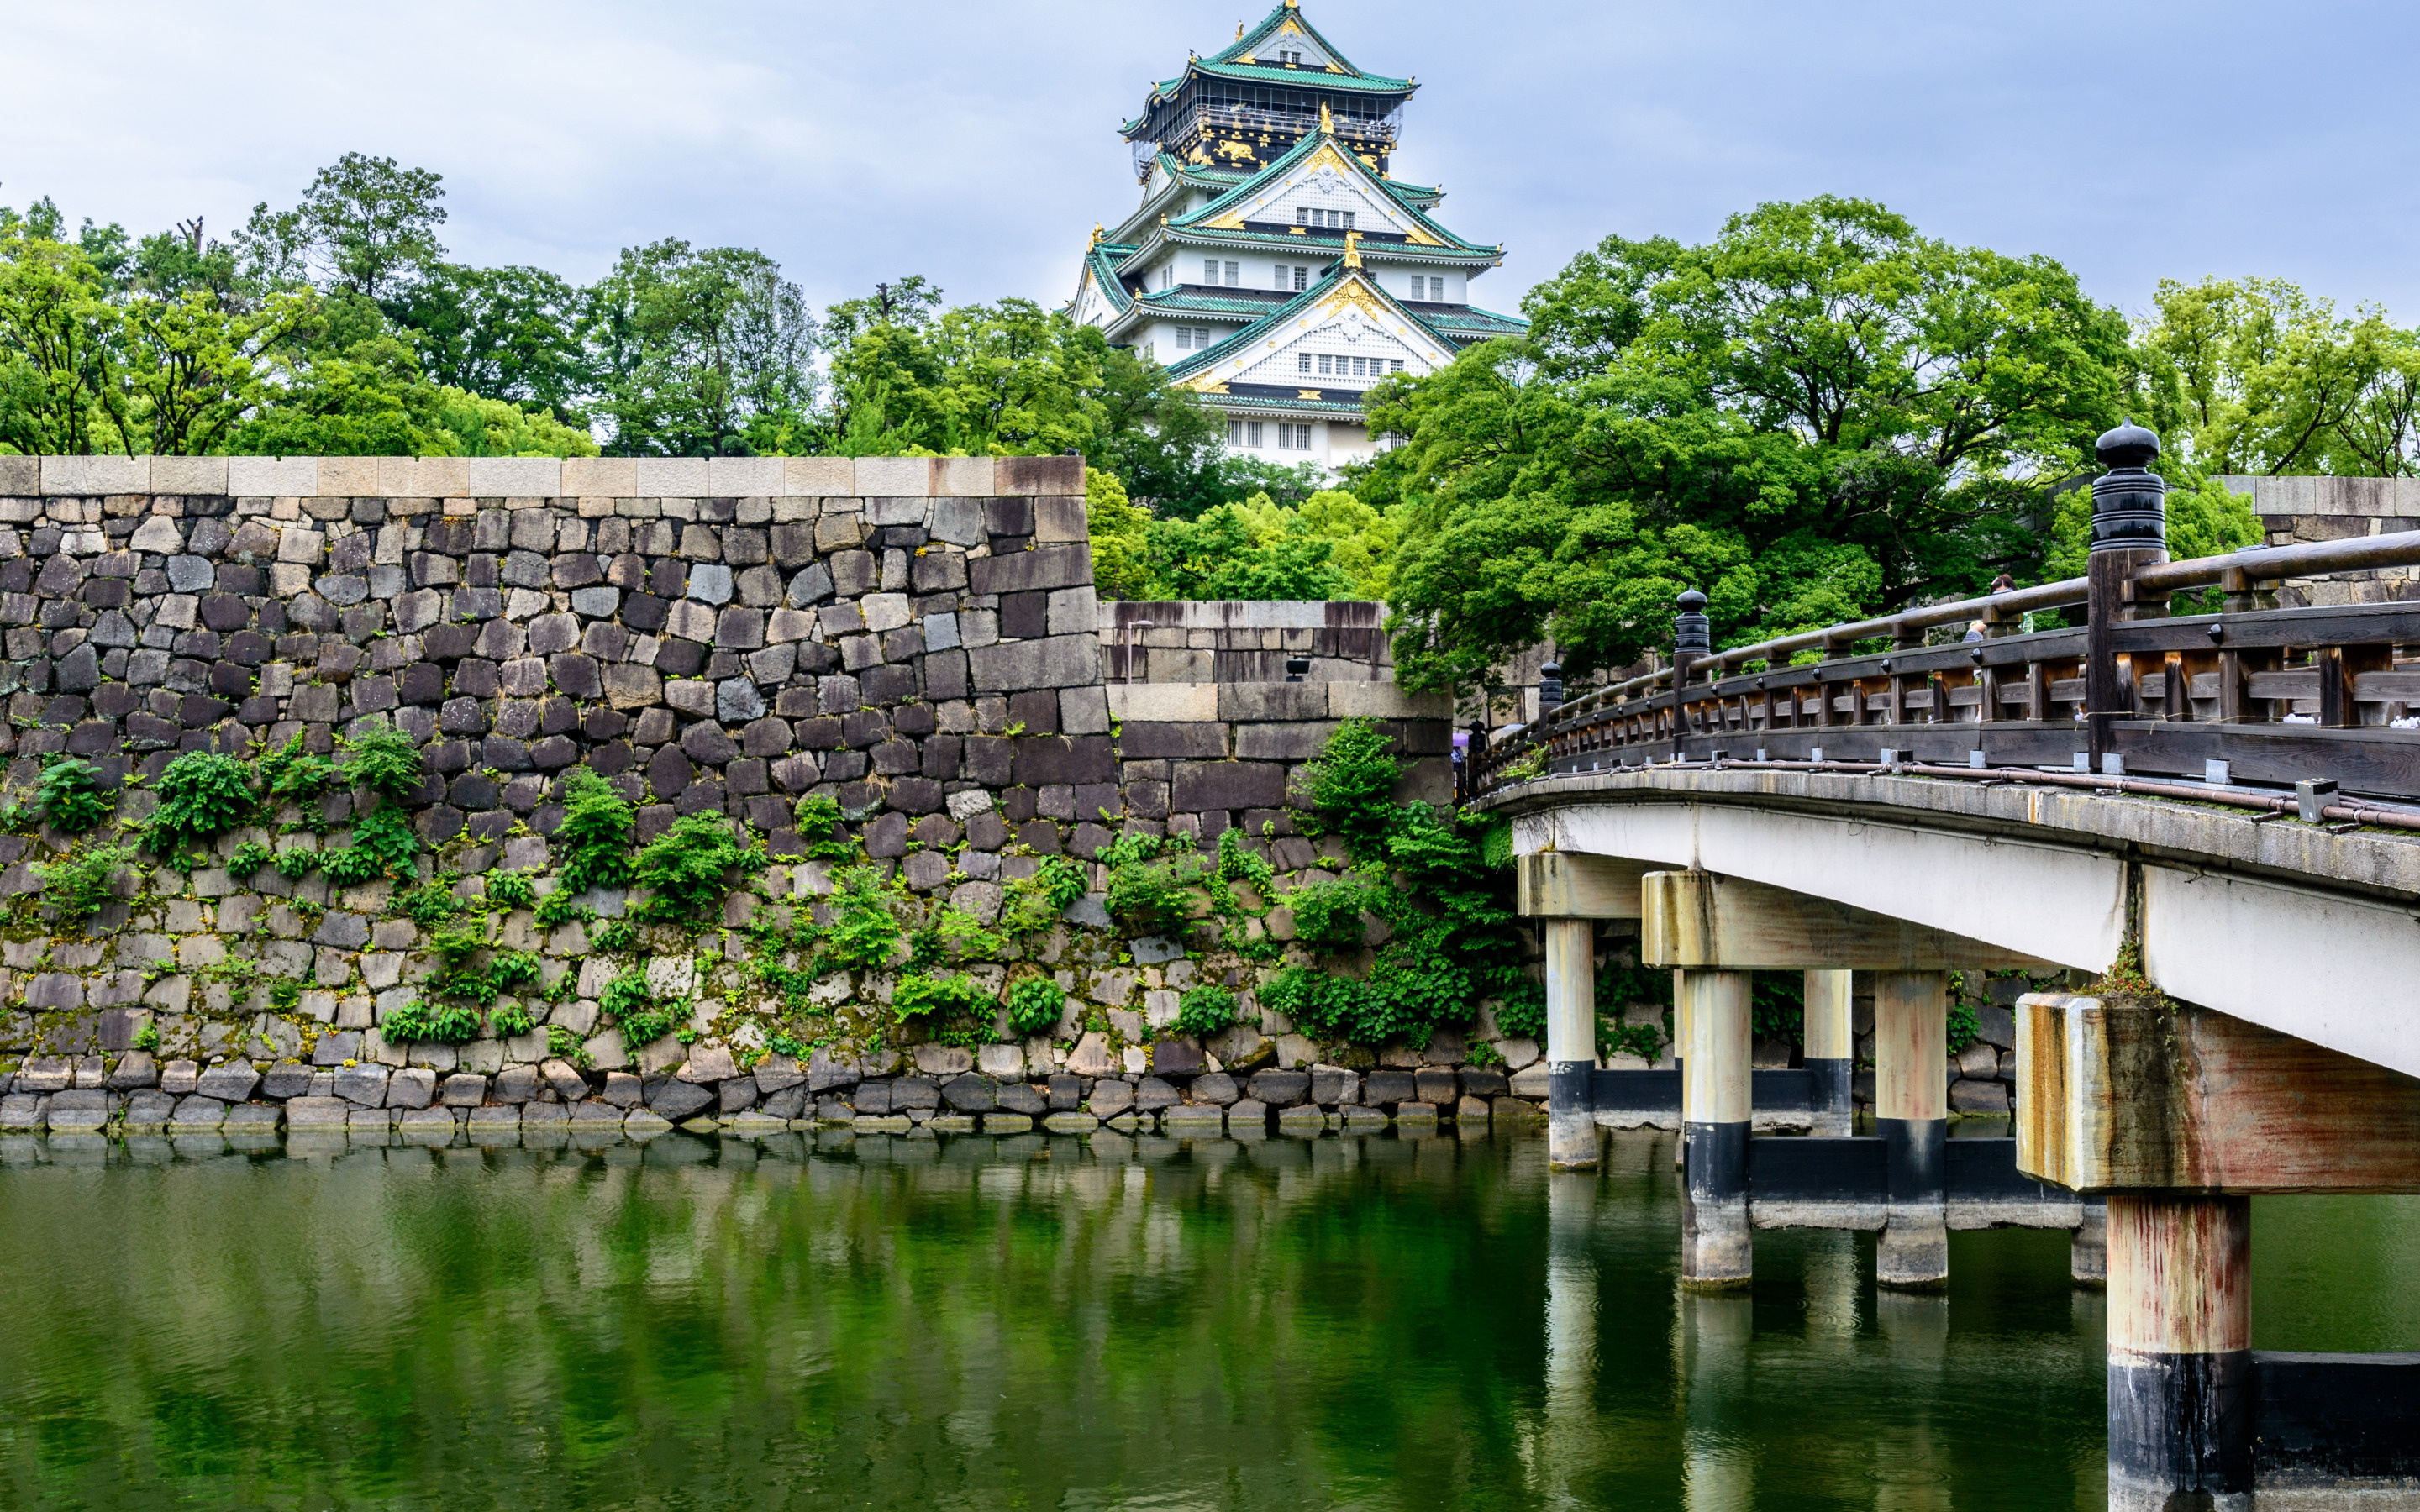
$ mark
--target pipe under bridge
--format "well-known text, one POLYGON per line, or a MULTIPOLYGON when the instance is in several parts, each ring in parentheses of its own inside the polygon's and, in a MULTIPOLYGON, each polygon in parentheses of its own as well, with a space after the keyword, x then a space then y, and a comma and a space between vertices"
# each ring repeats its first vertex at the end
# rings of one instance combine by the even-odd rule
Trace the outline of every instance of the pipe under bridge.
POLYGON ((2420 718, 2418 606, 2277 609, 2273 586, 2288 576, 2420 563, 2420 532, 2167 563, 2150 433, 2128 425, 2104 437, 2086 578, 1714 653, 1700 594, 1683 594, 1670 667, 1567 701, 1550 682, 1543 718, 1465 764, 1465 802, 1512 822, 1523 912, 1543 925, 1547 966, 1550 1159, 1569 1167, 1596 1162, 1600 1103, 1670 1102, 1683 1136, 1683 1286, 1713 1292, 1752 1285, 1755 1227, 1792 1224, 1879 1228, 1879 1282, 1910 1290, 1947 1285, 1947 1229, 2003 1223, 2074 1228, 2077 1281, 2108 1286, 2111 1505, 2407 1504, 2420 1488, 2420 1355, 2266 1356, 2249 1349, 2249 1196, 2275 1193, 2420 1194, 2420 718), (2020 967, 2046 985, 2019 1003, 2015 1139, 1947 1139, 1947 973, 2020 967), (1638 964, 1674 970, 1676 1073, 1598 1069, 1592 989, 1601 926, 1636 928, 1638 964), (1807 973, 1806 1071, 1760 1081, 1749 1062, 1749 974, 1777 968, 1807 973), (1872 975, 1874 1134, 1851 1136, 1850 980, 1872 975), (1780 1102, 1803 1110, 1815 1139, 1753 1138, 1757 1108, 1780 1102), (2211 585, 2226 595, 2218 613, 2169 616, 2169 594, 2211 585), (2024 630, 2025 615, 2082 608, 2082 627, 2024 630), (1935 647, 1931 631, 1979 620, 1978 634, 1935 647))

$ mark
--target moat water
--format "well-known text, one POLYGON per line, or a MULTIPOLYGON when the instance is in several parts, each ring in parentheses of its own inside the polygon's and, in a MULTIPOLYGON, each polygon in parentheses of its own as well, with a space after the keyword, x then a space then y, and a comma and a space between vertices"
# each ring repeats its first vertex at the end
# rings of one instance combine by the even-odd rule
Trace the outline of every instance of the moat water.
MULTIPOLYGON (((1762 1232, 1751 1297, 1696 1300, 1675 1287, 1680 1220, 1668 1136, 1618 1135, 1595 1176, 1549 1175, 1536 1136, 1184 1142, 1098 1138, 695 1140, 557 1149, 0 1140, 0 1506, 32 1508, 1199 1508, 1452 1507, 2098 1508, 2103 1504, 2102 1299, 2070 1286, 2065 1233, 1955 1233, 1946 1298, 1877 1294, 1871 1235, 1762 1232)), ((2420 1200, 2295 1198, 2255 1205, 2256 1344, 2276 1350, 2420 1348, 2420 1200)))

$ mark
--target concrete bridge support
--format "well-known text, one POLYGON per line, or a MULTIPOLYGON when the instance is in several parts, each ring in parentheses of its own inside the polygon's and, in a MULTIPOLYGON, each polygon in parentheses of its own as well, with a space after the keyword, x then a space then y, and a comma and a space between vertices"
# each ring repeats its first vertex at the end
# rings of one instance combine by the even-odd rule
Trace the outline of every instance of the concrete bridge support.
POLYGON ((1840 969, 1807 968, 1804 983, 1804 1030, 1805 1062, 1814 1083, 1811 1134, 1823 1137, 1846 1137, 1854 1132, 1853 1083, 1854 1061, 1854 1041, 1853 1019, 1853 971, 1840 969))
POLYGON ((1947 984, 1945 971, 1890 971, 1875 976, 1876 1119, 1885 1148, 1889 1198, 1888 1215, 1878 1253, 1878 1282, 1886 1288, 1931 1290, 1946 1286, 1947 1277, 1946 1179, 1947 1100, 1946 1058, 1947 984))
POLYGON ((1593 1168, 1598 1163, 1599 1136, 1594 1119, 1589 1080, 1596 1063, 1593 952, 1593 925, 1587 919, 1554 918, 1544 922, 1544 939, 1547 980, 1548 1164, 1559 1169, 1593 1168))
POLYGON ((1747 1165, 1750 1124, 1750 975, 1745 971, 1692 970, 1680 974, 1686 1035, 1683 1062, 1684 1191, 1682 1282, 1690 1290, 1717 1291, 1746 1287, 1753 1274, 1753 1236, 1748 1207, 1747 1165))
POLYGON ((2117 1196, 2108 1204, 2109 1295, 2107 1350, 2109 1505, 2113 1512, 2163 1512, 2182 1504, 2217 1512, 2250 1512, 2254 1481, 2253 1441, 2256 1397, 2249 1314, 2249 1211, 2247 1198, 2117 1196))
POLYGON ((1547 852, 1519 857, 1516 868, 1517 912, 1544 923, 1547 997, 1548 1131, 1550 1165, 1566 1170, 1596 1166, 1599 1146, 1589 1080, 1596 1063, 1594 981, 1594 920, 1638 918, 1639 881, 1646 864, 1598 856, 1547 852))

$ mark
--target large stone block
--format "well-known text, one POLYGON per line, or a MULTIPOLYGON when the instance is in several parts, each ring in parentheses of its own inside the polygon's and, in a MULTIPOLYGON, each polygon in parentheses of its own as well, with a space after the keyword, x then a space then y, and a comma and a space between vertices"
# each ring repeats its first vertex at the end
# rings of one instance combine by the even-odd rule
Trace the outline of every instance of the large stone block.
POLYGON ((969 563, 970 590, 978 594, 1000 594, 1089 586, 1094 581, 1089 544, 1044 546, 1005 555, 977 559, 969 563))
POLYGON ((138 494, 150 492, 150 457, 101 455, 41 456, 39 466, 40 492, 47 495, 81 495, 138 494))
POLYGON ((1110 683, 1106 688, 1110 714, 1122 721, 1184 722, 1218 720, 1218 686, 1214 684, 1110 683))
POLYGON ((1218 684, 1218 717, 1234 722, 1298 722, 1326 719, 1329 717, 1329 684, 1307 683, 1295 684, 1278 683, 1255 684, 1218 684))
POLYGON ((1332 718, 1367 717, 1385 719, 1452 719, 1451 697, 1443 693, 1411 694, 1390 682, 1331 682, 1321 686, 1327 689, 1328 714, 1332 718))
POLYGON ((562 494, 563 462, 557 458, 484 457, 467 459, 467 487, 473 498, 553 498, 562 494))
POLYGON ((1000 457, 996 460, 995 487, 998 494, 1007 496, 1070 496, 1079 499, 1085 494, 1085 466, 1080 455, 1000 457))
MULTIPOLYGON (((1135 721, 1123 724, 1119 743, 1122 756, 1129 760, 1215 760, 1229 756, 1229 727, 1221 722, 1164 723, 1153 721, 1135 721)), ((1206 690, 1213 690, 1216 685, 1200 685, 1206 690)))
POLYGON ((1053 784, 1105 783, 1116 781, 1116 752, 1109 736, 1027 736, 1014 741, 1014 783, 1035 787, 1053 784))
POLYGON ((1091 685, 1098 680, 1096 640, 1091 635, 1068 635, 1024 641, 1000 642, 968 651, 971 679, 976 693, 1001 693, 1091 685))
POLYGON ((1235 756, 1250 760, 1302 762, 1320 756, 1338 726, 1328 722, 1247 723, 1236 728, 1235 756))
POLYGON ((1253 808, 1272 809, 1283 806, 1286 794, 1286 768, 1275 764, 1237 762, 1187 762, 1177 764, 1173 774, 1171 805, 1172 811, 1183 813, 1253 808))

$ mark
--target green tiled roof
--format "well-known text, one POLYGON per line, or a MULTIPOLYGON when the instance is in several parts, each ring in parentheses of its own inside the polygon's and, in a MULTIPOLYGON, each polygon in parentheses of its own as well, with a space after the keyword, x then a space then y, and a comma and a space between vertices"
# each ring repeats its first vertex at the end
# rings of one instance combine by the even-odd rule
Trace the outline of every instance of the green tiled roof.
MULTIPOLYGON (((1207 222, 1215 220, 1315 153, 1328 138, 1317 132, 1308 133, 1267 165, 1199 209, 1171 220, 1171 226, 1204 230, 1207 222)), ((1416 223, 1445 244, 1441 249, 1495 254, 1497 250, 1469 243, 1433 220, 1423 210, 1392 192, 1357 155, 1346 149, 1339 154, 1364 181, 1396 201, 1416 223)))
POLYGON ((1256 25, 1246 29, 1233 44, 1215 56, 1215 62, 1231 62, 1253 52, 1291 18, 1337 65, 1357 74, 1360 71, 1322 34, 1297 8, 1280 4, 1256 25))
POLYGON ((1275 303, 1288 301, 1294 297, 1289 293, 1280 298, 1278 291, 1272 290, 1265 297, 1257 299, 1209 292, 1201 287, 1186 285, 1171 289, 1146 293, 1140 300, 1151 310, 1173 313, 1182 312, 1241 316, 1256 319, 1275 303))

